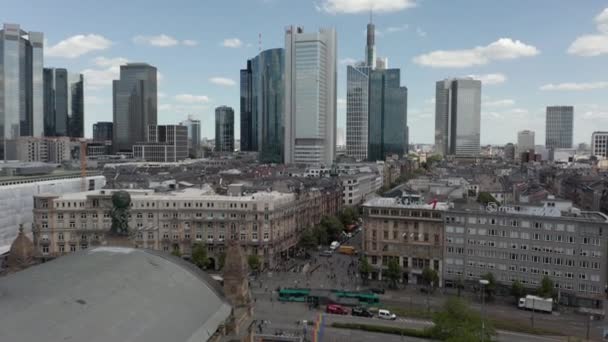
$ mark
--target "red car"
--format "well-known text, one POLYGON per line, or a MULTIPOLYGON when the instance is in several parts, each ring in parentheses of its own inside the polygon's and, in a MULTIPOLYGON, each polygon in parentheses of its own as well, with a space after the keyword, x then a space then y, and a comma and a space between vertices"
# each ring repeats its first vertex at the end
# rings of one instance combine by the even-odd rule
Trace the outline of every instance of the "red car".
POLYGON ((330 304, 332 305, 327 305, 326 312, 329 313, 334 314, 347 315, 348 313, 346 309, 342 306, 340 305, 330 304))

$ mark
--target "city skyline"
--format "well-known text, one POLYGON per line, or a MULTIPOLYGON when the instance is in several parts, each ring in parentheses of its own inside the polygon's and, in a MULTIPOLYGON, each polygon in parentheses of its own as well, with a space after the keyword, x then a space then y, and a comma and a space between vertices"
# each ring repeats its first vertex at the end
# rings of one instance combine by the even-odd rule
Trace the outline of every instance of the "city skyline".
MULTIPOLYGON (((573 105, 575 118, 574 143, 589 142, 593 130, 608 124, 608 101, 603 95, 608 83, 597 70, 605 69, 608 11, 601 1, 591 1, 566 8, 547 1, 539 1, 532 4, 489 4, 471 0, 457 5, 426 1, 397 1, 387 8, 379 1, 374 9, 374 22, 377 30, 376 45, 382 46, 382 56, 388 57, 389 67, 402 68, 402 79, 409 89, 409 109, 410 143, 433 143, 434 82, 439 79, 475 75, 484 81, 481 120, 481 144, 516 142, 518 130, 535 130, 537 141, 545 141, 544 122, 545 106, 573 105), (480 19, 468 24, 459 19, 464 8, 480 19), (569 18, 567 22, 547 19, 563 17, 566 12, 569 18), (545 25, 536 25, 541 17, 545 25), (480 33, 480 26, 489 28, 480 33), (574 64, 577 68, 564 68, 574 64)), ((16 4, 3 11, 2 22, 19 24, 28 30, 43 32, 46 39, 44 67, 61 67, 85 75, 85 136, 91 137, 92 123, 99 121, 110 121, 112 109, 111 80, 116 78, 117 66, 128 62, 147 62, 159 69, 159 123, 176 123, 192 115, 201 120, 202 136, 213 137, 213 109, 222 103, 238 109, 239 96, 238 75, 244 63, 257 55, 261 32, 262 49, 282 48, 284 27, 289 24, 303 25, 308 32, 319 27, 335 27, 338 34, 338 136, 345 136, 346 64, 363 59, 363 42, 369 13, 368 1, 341 1, 329 0, 291 4, 277 0, 234 2, 215 5, 212 12, 195 3, 177 8, 163 5, 150 9, 150 15, 127 24, 120 31, 107 24, 115 17, 102 7, 71 3, 67 15, 89 15, 96 20, 83 21, 79 26, 58 24, 53 20, 53 9, 40 2, 40 6, 16 4), (215 30, 226 15, 238 15, 242 10, 245 20, 226 30, 215 30), (180 17, 161 29, 155 24, 167 15, 180 17), (280 20, 257 20, 269 16, 280 20), (175 55, 180 55, 180 63, 176 63, 175 55)), ((125 4, 121 10, 125 16, 137 10, 135 5, 125 4)), ((240 132, 238 118, 235 132, 240 132)))

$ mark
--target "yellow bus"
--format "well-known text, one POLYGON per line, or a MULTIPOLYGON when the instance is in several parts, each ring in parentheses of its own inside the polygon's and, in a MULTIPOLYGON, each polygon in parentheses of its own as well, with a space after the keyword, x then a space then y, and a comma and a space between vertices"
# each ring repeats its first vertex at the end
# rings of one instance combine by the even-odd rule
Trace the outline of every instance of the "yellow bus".
POLYGON ((342 254, 351 255, 356 255, 357 253, 355 247, 346 245, 343 245, 338 248, 338 252, 342 254))

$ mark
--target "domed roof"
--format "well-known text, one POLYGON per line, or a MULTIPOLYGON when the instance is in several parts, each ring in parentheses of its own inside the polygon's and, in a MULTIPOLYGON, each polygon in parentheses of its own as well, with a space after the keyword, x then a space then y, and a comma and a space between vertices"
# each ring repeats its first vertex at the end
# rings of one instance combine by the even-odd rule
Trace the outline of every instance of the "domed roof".
POLYGON ((8 258, 7 263, 9 268, 15 269, 16 268, 24 268, 35 263, 36 262, 35 258, 37 255, 37 251, 32 241, 25 235, 23 225, 20 225, 19 232, 18 236, 13 242, 10 249, 8 258))

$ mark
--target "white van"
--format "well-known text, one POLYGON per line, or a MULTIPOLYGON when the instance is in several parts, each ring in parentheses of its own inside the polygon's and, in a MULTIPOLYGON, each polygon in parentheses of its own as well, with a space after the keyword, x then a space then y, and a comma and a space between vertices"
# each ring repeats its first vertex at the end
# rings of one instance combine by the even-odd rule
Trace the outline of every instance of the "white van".
POLYGON ((396 319, 396 315, 392 313, 389 310, 381 309, 379 310, 378 311, 378 318, 383 319, 390 320, 394 320, 396 319))
POLYGON ((340 245, 338 241, 333 241, 330 245, 330 249, 332 250, 336 250, 340 245))

